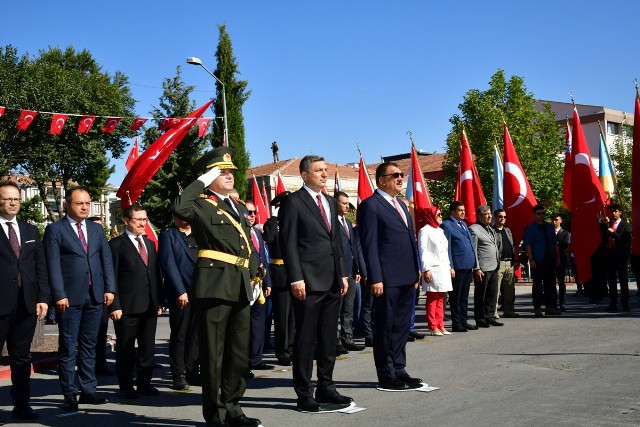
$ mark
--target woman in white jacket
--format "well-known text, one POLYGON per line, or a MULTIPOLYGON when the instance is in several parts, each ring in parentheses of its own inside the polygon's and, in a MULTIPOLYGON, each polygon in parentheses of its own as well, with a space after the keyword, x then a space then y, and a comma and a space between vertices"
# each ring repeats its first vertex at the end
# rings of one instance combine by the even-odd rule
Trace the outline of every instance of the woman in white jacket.
POLYGON ((426 216, 427 224, 418 232, 418 246, 422 273, 422 290, 426 292, 426 309, 428 325, 432 335, 439 336, 451 334, 444 328, 444 300, 445 292, 452 291, 452 278, 456 272, 451 268, 448 253, 448 242, 443 230, 439 227, 442 222, 441 209, 435 205, 426 210, 426 216))

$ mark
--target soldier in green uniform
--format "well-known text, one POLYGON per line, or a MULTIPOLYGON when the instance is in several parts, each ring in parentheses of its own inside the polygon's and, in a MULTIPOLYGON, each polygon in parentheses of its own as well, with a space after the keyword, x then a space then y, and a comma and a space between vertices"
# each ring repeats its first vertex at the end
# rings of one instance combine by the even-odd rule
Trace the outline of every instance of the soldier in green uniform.
POLYGON ((200 347, 203 405, 203 414, 208 426, 260 426, 260 420, 246 417, 238 403, 245 393, 248 361, 250 326, 250 302, 252 298, 251 279, 257 272, 257 261, 251 252, 249 224, 245 217, 246 208, 228 196, 234 185, 233 169, 237 169, 232 160, 234 149, 227 147, 219 147, 208 152, 196 163, 195 167, 206 172, 187 187, 174 202, 172 209, 174 214, 190 224, 199 248, 199 252, 193 277, 196 317, 200 347))

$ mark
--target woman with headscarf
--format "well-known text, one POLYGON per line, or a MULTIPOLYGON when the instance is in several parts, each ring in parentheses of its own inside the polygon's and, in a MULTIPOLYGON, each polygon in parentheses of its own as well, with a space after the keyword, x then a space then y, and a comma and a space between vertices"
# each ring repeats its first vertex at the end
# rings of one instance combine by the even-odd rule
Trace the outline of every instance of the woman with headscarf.
POLYGON ((444 302, 445 292, 452 291, 452 278, 456 272, 450 266, 448 251, 448 242, 443 230, 439 227, 442 222, 441 209, 436 206, 431 206, 425 212, 427 224, 418 232, 418 245, 422 275, 422 289, 426 295, 426 309, 428 325, 432 335, 441 336, 451 334, 444 328, 444 302))

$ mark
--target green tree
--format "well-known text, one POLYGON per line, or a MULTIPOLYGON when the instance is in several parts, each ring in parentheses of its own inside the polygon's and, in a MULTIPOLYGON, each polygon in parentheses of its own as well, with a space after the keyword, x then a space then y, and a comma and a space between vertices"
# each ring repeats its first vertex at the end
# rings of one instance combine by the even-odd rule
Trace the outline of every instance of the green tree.
POLYGON ((610 150, 610 155, 617 174, 617 181, 618 193, 613 197, 622 203, 622 207, 626 208, 625 216, 630 213, 631 188, 632 170, 632 141, 633 127, 623 123, 622 130, 622 134, 616 137, 610 150))
MULTIPOLYGON (((236 75, 240 74, 236 60, 233 54, 231 40, 224 25, 219 25, 219 43, 216 51, 217 67, 214 74, 225 84, 229 138, 228 145, 235 149, 234 163, 238 169, 234 171, 235 185, 241 199, 245 199, 247 188, 247 178, 246 173, 250 163, 249 153, 245 150, 245 136, 244 121, 242 113, 242 108, 252 92, 247 89, 248 81, 237 79, 236 75)), ((223 107, 222 86, 216 81, 217 94, 215 106, 216 117, 224 117, 223 107)), ((222 121, 218 121, 221 125, 215 126, 214 131, 213 145, 217 147, 222 145, 224 127, 222 121)))
MULTIPOLYGON (((139 203, 147 209, 147 215, 154 226, 161 230, 169 228, 172 223, 170 208, 171 203, 179 194, 181 188, 186 186, 198 177, 200 171, 194 170, 193 165, 202 155, 212 138, 210 134, 202 138, 198 137, 197 125, 195 125, 173 152, 147 185, 139 203)), ((185 117, 196 108, 194 103, 189 97, 194 88, 185 84, 181 78, 181 67, 177 66, 175 77, 166 79, 163 83, 163 93, 159 100, 159 106, 152 111, 153 116, 159 121, 163 117, 185 117)), ((156 127, 150 127, 145 132, 143 139, 143 146, 148 147, 161 135, 156 127)))
POLYGON ((7 114, 0 122, 0 148, 3 154, 0 164, 0 171, 4 174, 11 172, 25 173, 34 180, 46 208, 48 219, 54 221, 62 212, 61 188, 67 188, 75 183, 86 186, 95 200, 99 197, 113 169, 108 166, 108 153, 115 158, 121 157, 126 146, 125 137, 133 135, 125 126, 119 126, 110 134, 101 131, 105 119, 98 118, 87 135, 77 133, 78 116, 70 116, 60 135, 49 135, 51 115, 39 113, 26 132, 16 131, 15 127, 21 109, 25 109, 73 114, 89 114, 99 116, 133 116, 134 100, 127 85, 129 79, 118 70, 112 75, 104 71, 88 50, 76 51, 71 45, 64 50, 55 47, 46 51, 42 50, 33 58, 26 54, 19 56, 16 48, 9 45, 0 49, 0 105, 7 106, 7 114), (57 213, 53 208, 47 196, 48 185, 52 187, 57 213))
POLYGON ((553 210, 560 209, 562 188, 564 142, 559 128, 555 121, 555 117, 548 104, 544 104, 542 110, 536 109, 536 101, 532 93, 527 91, 523 78, 514 75, 507 81, 504 71, 499 69, 491 78, 488 90, 471 89, 465 95, 463 101, 459 106, 460 113, 452 116, 450 120, 453 127, 447 141, 447 159, 444 165, 445 181, 438 185, 430 186, 431 193, 435 200, 447 205, 453 195, 459 161, 461 132, 465 128, 486 199, 490 204, 493 192, 493 147, 496 143, 502 153, 503 147, 503 119, 507 123, 511 137, 523 167, 538 201, 546 203, 553 210))
POLYGON ((40 210, 40 203, 42 199, 38 196, 35 196, 22 202, 20 206, 20 210, 17 215, 18 219, 24 221, 34 224, 40 224, 44 222, 44 218, 40 210))

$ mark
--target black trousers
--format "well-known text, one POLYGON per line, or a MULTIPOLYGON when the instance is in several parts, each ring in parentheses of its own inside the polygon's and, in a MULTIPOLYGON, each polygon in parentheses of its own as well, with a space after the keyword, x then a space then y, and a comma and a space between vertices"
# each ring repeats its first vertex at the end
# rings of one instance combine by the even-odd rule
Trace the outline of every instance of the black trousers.
POLYGON ((360 316, 355 327, 356 334, 362 335, 367 339, 373 340, 372 321, 372 302, 371 289, 369 285, 365 285, 361 280, 360 285, 361 297, 360 312, 360 316))
POLYGON ((549 260, 543 260, 545 261, 536 262, 536 268, 532 268, 532 277, 533 281, 532 288, 534 309, 540 309, 543 303, 544 303, 546 309, 557 309, 557 304, 555 278, 555 264, 549 260))
POLYGON ((484 275, 481 281, 474 280, 474 320, 484 320, 493 319, 495 315, 497 296, 499 283, 498 282, 498 269, 491 271, 483 271, 484 275))
POLYGON ((613 307, 617 306, 618 294, 617 283, 619 279, 620 291, 621 296, 620 301, 623 308, 628 308, 629 306, 628 264, 628 256, 624 255, 620 257, 617 257, 612 253, 607 256, 607 279, 609 291, 609 296, 610 300, 609 305, 613 307))
POLYGON ((565 279, 567 266, 565 265, 555 266, 555 276, 557 284, 558 292, 559 306, 565 306, 566 298, 566 286, 565 279))
POLYGON ((136 314, 123 314, 120 320, 113 322, 117 338, 116 353, 116 372, 120 389, 125 390, 131 389, 134 384, 132 376, 133 369, 137 368, 137 376, 136 383, 138 387, 145 387, 150 385, 154 365, 155 347, 155 337, 157 322, 157 310, 150 306, 144 313, 136 314), (136 350, 135 344, 137 340, 138 346, 136 350))
POLYGON ((305 300, 293 299, 296 325, 293 354, 293 376, 294 390, 299 398, 312 397, 311 390, 311 378, 313 369, 314 345, 317 341, 317 387, 321 390, 331 390, 336 388, 332 377, 335 363, 336 351, 336 335, 341 299, 340 291, 336 285, 329 290, 322 292, 307 292, 305 300))
POLYGON ((348 277, 348 286, 347 293, 343 296, 340 311, 340 341, 345 344, 353 342, 353 334, 354 304, 356 293, 356 286, 358 286, 353 278, 348 277))
POLYGON ((169 357, 171 374, 174 375, 186 374, 187 376, 199 374, 199 358, 198 339, 195 315, 195 310, 192 298, 190 301, 182 310, 174 306, 170 308, 169 318, 170 328, 169 357))
POLYGON ((256 300, 250 310, 250 330, 249 353, 249 365, 257 365, 262 362, 264 346, 265 330, 265 326, 267 314, 267 307, 266 300, 264 304, 259 304, 256 300))
POLYGON ((469 291, 472 278, 472 269, 466 269, 464 270, 455 270, 455 276, 452 280, 452 284, 453 290, 449 292, 449 301, 451 313, 452 327, 463 326, 468 323, 467 316, 469 291))
POLYGON ((103 312, 98 331, 96 345, 96 369, 107 369, 106 350, 106 340, 108 328, 109 315, 107 306, 103 303, 103 312))
POLYGON ((293 346, 295 330, 295 319, 292 298, 289 289, 284 287, 272 287, 270 298, 272 302, 273 311, 274 333, 274 344, 276 357, 290 357, 293 350, 293 346))
POLYGON ((0 350, 7 342, 7 348, 10 360, 11 377, 12 385, 10 393, 15 406, 20 406, 27 405, 30 398, 30 377, 31 363, 30 348, 34 333, 37 319, 35 314, 28 313, 25 303, 22 289, 19 289, 17 306, 15 312, 0 316, 0 350))

